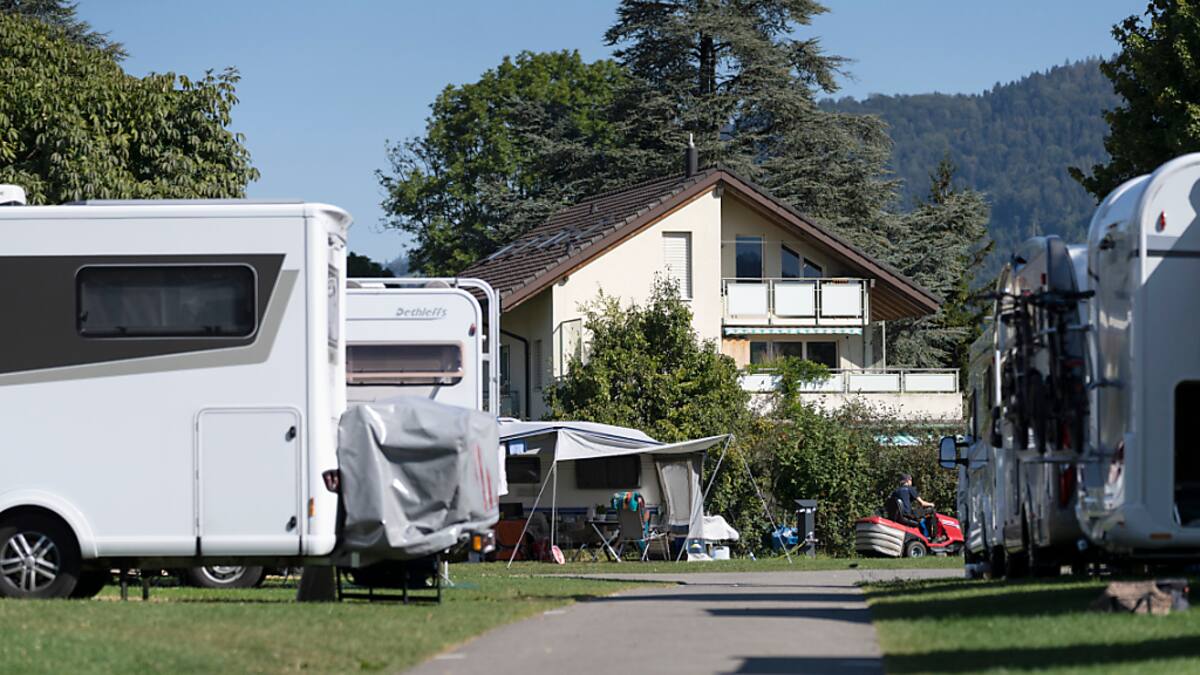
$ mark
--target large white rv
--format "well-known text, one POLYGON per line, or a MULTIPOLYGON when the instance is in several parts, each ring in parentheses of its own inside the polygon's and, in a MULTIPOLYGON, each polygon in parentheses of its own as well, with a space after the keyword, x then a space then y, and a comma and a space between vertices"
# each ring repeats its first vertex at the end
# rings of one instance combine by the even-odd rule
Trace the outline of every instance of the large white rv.
POLYGON ((346 332, 348 400, 351 404, 369 402, 401 395, 423 396, 443 403, 498 414, 499 375, 498 364, 500 303, 497 293, 484 280, 451 278, 373 279, 350 279, 347 293, 346 332))
POLYGON ((1081 469, 1080 521, 1092 541, 1111 551, 1150 558, 1184 557, 1194 559, 1200 552, 1200 439, 1200 414, 1200 351, 1196 344, 1200 323, 1196 294, 1200 281, 1200 154, 1190 154, 1168 162, 1153 173, 1125 182, 1103 200, 1091 221, 1088 245, 1088 271, 1096 294, 1090 309, 1096 365, 1091 392, 1092 434, 1081 469))
POLYGON ((0 357, 0 595, 22 597, 84 596, 98 592, 112 566, 185 567, 225 562, 282 564, 330 554, 336 545, 337 496, 325 488, 321 473, 337 468, 337 421, 345 406, 343 328, 345 245, 350 217, 340 209, 322 204, 203 201, 87 202, 70 206, 0 206, 0 312, 5 318, 0 357))

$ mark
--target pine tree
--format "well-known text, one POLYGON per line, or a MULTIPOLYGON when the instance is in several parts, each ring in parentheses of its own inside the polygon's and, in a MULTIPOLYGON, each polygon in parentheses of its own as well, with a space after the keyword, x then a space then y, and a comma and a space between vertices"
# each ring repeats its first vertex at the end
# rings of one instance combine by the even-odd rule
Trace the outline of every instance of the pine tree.
POLYGON ((1112 60, 1101 63, 1101 70, 1112 82, 1116 93, 1124 99, 1124 104, 1105 113, 1110 130, 1104 144, 1110 156, 1108 163, 1094 164, 1090 177, 1074 166, 1070 174, 1099 200, 1126 180, 1152 171, 1163 163, 1179 155, 1200 150, 1200 3, 1196 0, 1151 0, 1146 13, 1146 24, 1133 15, 1113 28, 1113 35, 1122 49, 1112 60))
POLYGON ((77 16, 78 3, 61 0, 0 0, 0 13, 14 14, 38 20, 62 29, 67 38, 74 42, 102 50, 118 60, 124 59, 127 55, 122 44, 110 41, 107 34, 93 31, 91 25, 77 16))
POLYGON ((891 323, 888 327, 888 352, 890 365, 910 367, 952 367, 965 368, 970 344, 979 335, 983 308, 973 298, 973 286, 993 245, 987 235, 988 205, 980 193, 954 185, 955 166, 944 157, 930 176, 930 187, 928 196, 910 212, 897 217, 899 229, 904 233, 903 250, 892 255, 890 260, 907 275, 942 299, 941 309, 934 315, 891 323))
POLYGON ((828 112, 816 106, 817 95, 836 91, 836 77, 844 60, 822 53, 818 39, 796 37, 797 27, 805 27, 827 9, 810 0, 622 0, 617 21, 606 34, 607 42, 618 47, 615 56, 631 75, 616 102, 621 133, 636 152, 624 171, 640 177, 669 173, 677 168, 679 151, 688 135, 694 135, 703 163, 723 163, 810 215, 836 227, 873 253, 887 248, 880 228, 882 210, 893 200, 895 183, 884 179, 890 146, 883 124, 877 118, 828 112))

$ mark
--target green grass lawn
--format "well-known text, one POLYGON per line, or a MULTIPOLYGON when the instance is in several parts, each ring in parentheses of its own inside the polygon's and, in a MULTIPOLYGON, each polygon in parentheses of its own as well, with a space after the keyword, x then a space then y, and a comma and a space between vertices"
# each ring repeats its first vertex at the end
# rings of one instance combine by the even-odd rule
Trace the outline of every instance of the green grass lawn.
POLYGON ((1089 612, 1086 608, 1102 591, 1107 581, 1066 579, 1017 582, 951 580, 880 583, 865 588, 889 673, 1045 672, 1054 673, 1200 673, 1200 608, 1163 617, 1089 612))
POLYGON ((173 587, 153 589, 150 603, 141 603, 139 587, 132 586, 130 602, 119 602, 115 586, 107 588, 97 599, 82 601, 0 601, 0 673, 265 672, 399 671, 495 626, 589 597, 609 594, 635 584, 506 574, 493 565, 456 565, 451 571, 457 587, 446 590, 442 606, 350 601, 339 604, 295 604, 295 588, 269 582, 268 587, 238 591, 214 591, 173 587))

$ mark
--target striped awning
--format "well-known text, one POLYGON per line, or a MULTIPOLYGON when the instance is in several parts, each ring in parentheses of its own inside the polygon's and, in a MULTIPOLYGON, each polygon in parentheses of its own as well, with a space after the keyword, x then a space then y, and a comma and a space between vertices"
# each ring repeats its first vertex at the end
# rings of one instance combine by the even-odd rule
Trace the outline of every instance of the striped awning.
POLYGON ((819 327, 750 327, 726 326, 723 330, 724 336, 755 335, 828 335, 833 334, 862 335, 862 327, 829 326, 819 327))

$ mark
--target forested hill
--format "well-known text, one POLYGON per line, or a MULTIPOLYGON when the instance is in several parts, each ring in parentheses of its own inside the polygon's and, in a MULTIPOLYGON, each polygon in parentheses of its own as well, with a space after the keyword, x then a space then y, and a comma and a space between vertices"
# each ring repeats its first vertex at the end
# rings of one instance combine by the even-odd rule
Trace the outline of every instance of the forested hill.
POLYGON ((894 146, 892 167, 904 183, 903 199, 908 203, 928 190, 930 172, 947 152, 958 169, 958 177, 971 187, 986 193, 992 207, 990 229, 999 251, 1013 251, 1013 245, 1034 233, 1056 233, 1071 241, 1082 241, 1095 201, 1066 173, 1071 165, 1087 169, 1105 157, 1102 140, 1108 129, 1101 113, 1119 102, 1106 78, 1098 71, 1098 60, 1091 59, 1037 73, 977 95, 932 94, 892 96, 873 95, 862 101, 847 98, 823 103, 827 107, 845 112, 878 114, 889 124, 894 146))

